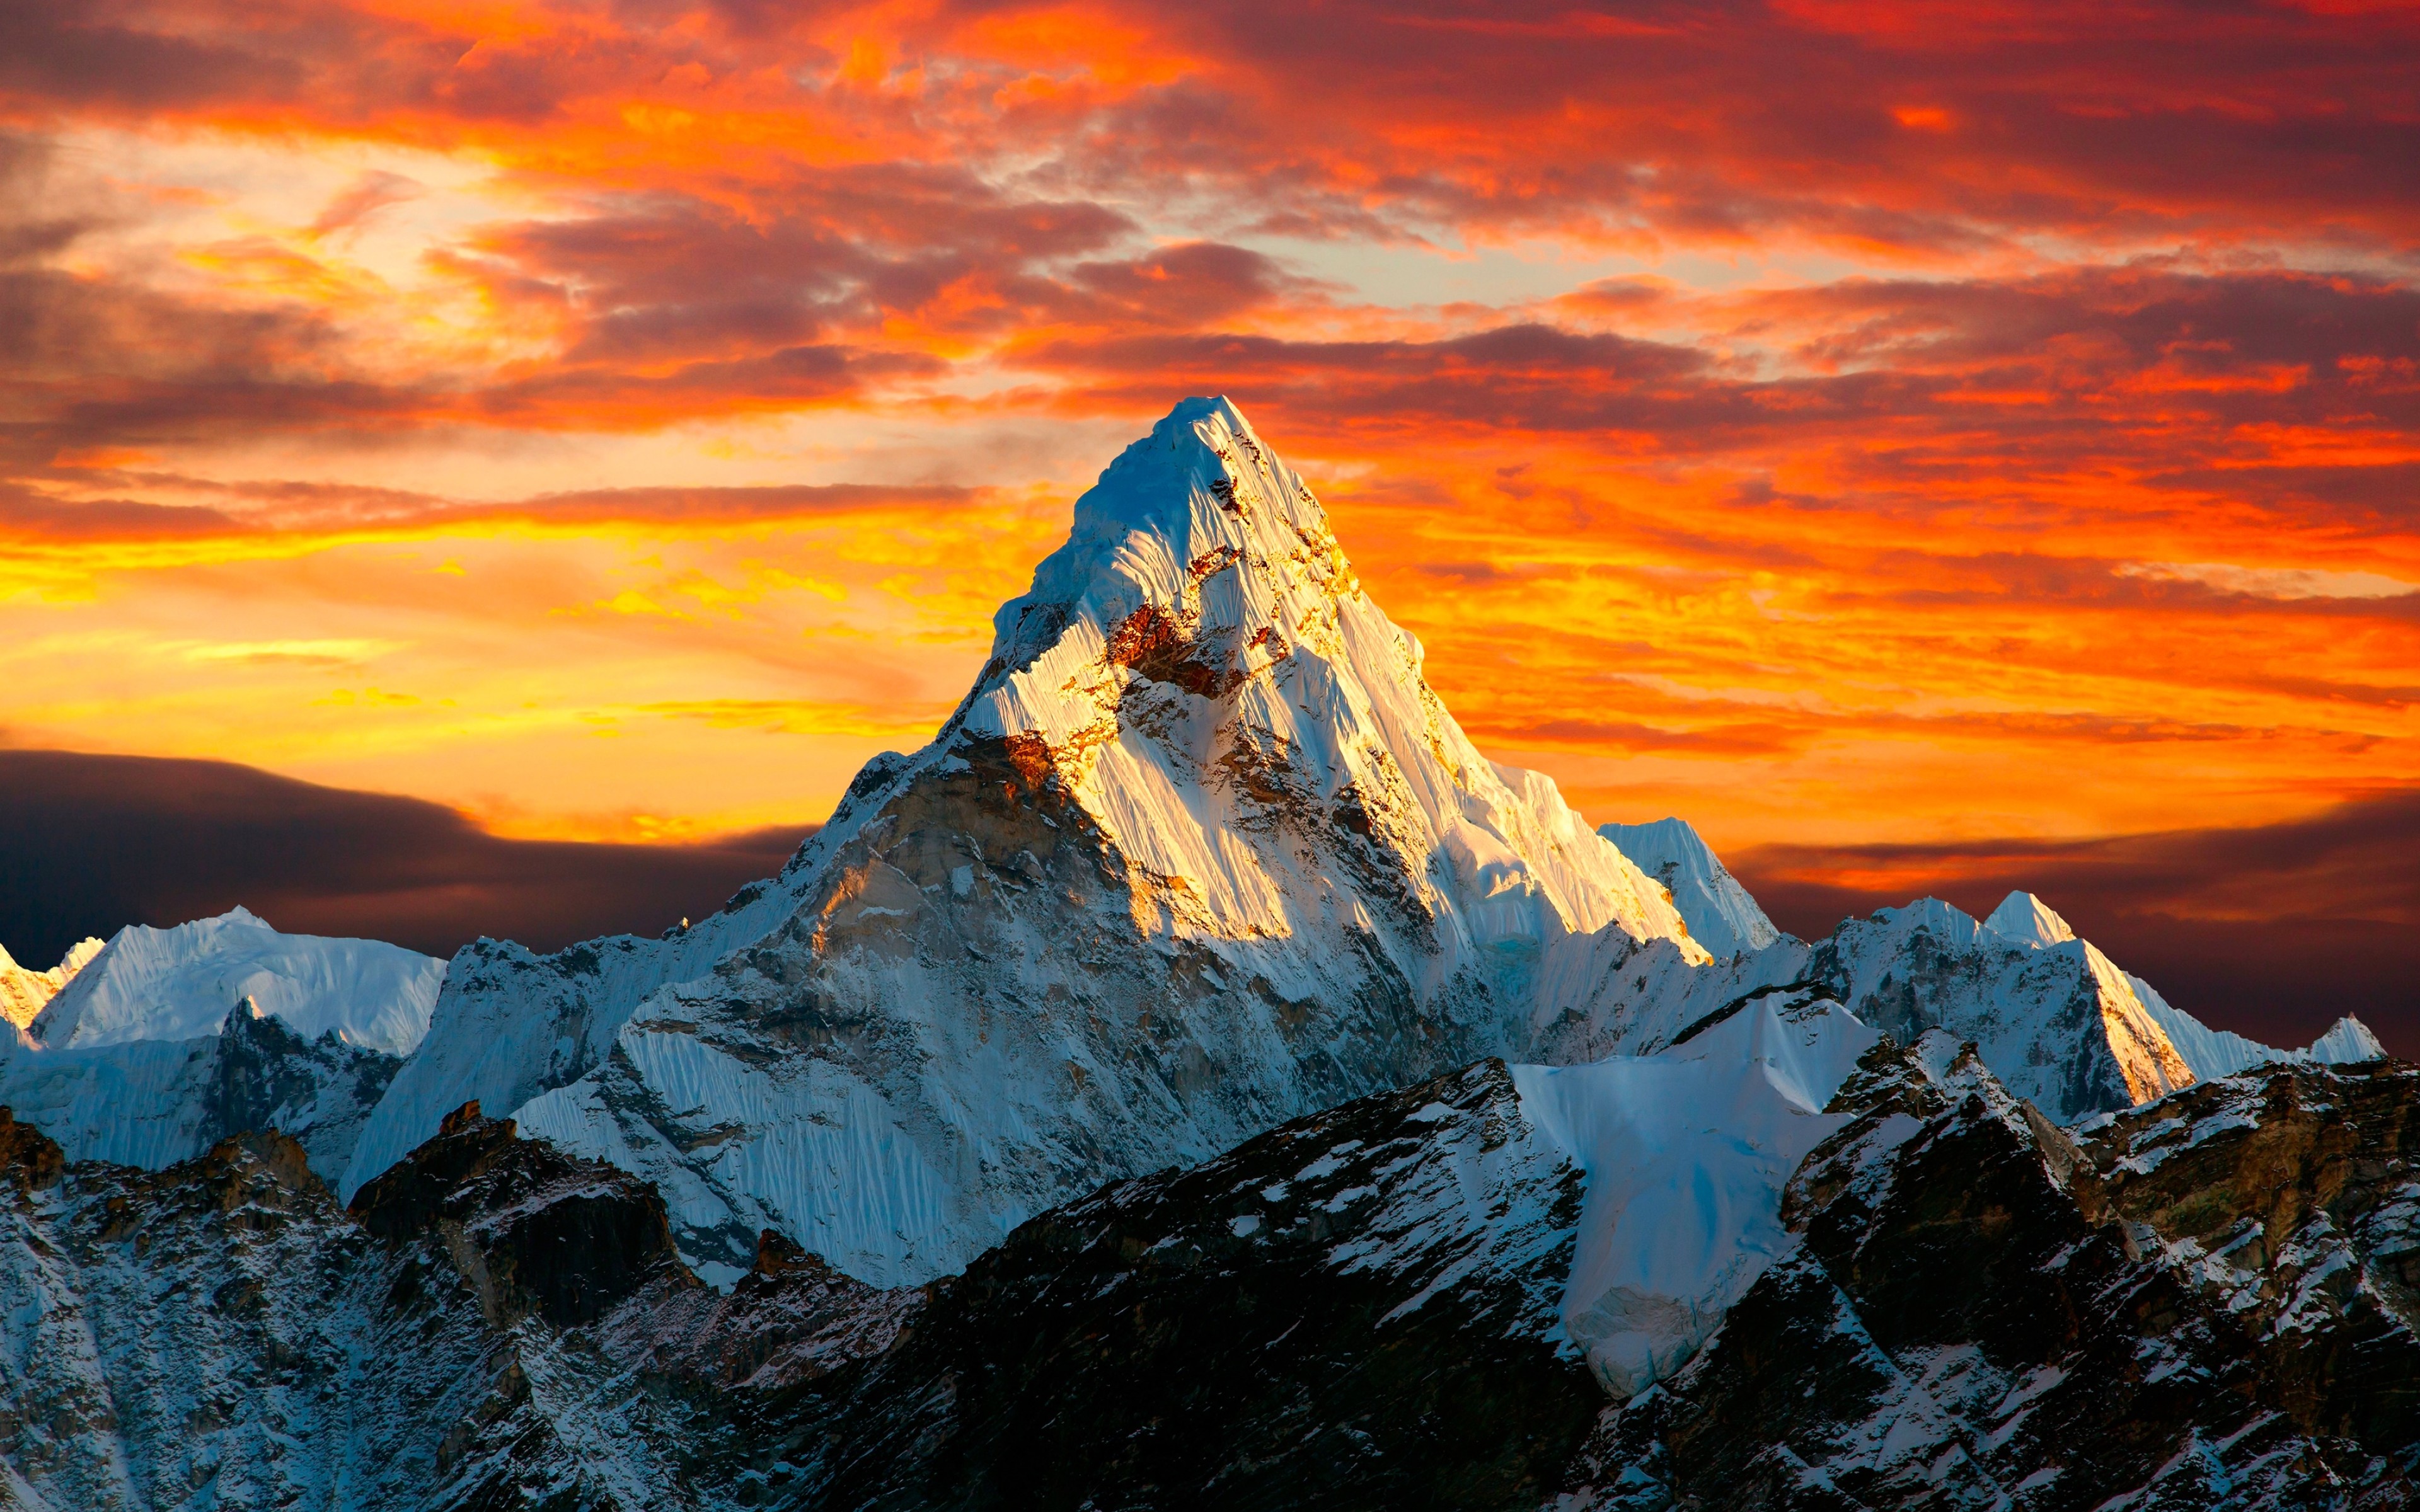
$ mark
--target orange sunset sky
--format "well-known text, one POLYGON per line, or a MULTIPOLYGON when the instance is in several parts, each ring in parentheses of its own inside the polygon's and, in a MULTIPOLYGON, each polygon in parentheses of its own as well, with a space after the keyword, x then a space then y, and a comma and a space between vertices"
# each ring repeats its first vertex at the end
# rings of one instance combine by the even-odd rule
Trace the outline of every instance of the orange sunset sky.
POLYGON ((434 800, 502 838, 682 845, 818 821, 867 754, 922 743, 980 666, 993 610, 1063 533, 1071 500, 1123 444, 1186 393, 1228 393, 1319 489, 1376 601, 1427 642, 1430 676, 1482 749, 1553 773, 1591 822, 1683 814, 1786 907, 1942 887, 1971 907, 2007 872, 2064 877, 2106 915, 2217 931, 2299 908, 2377 947, 2420 917, 2420 11, 2409 5, 1831 3, 1556 6, 773 4, 753 0, 104 0, 70 7, 0 6, 0 742, 16 748, 225 760, 313 783, 434 800))

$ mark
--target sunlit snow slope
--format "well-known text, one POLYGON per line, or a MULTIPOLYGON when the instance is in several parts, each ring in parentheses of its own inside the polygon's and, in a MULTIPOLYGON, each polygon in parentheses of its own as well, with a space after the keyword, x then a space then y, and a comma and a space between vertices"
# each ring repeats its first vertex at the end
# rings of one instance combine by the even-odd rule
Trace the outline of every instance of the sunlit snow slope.
MULTIPOLYGON (((2386 1051, 2360 1019, 2345 1015, 2309 1047, 2299 1050, 2276 1048, 2232 1032, 2213 1029, 2169 1003, 2144 980, 2127 972, 2125 981, 2150 1019, 2158 1025, 2197 1081, 2230 1076, 2258 1066, 2296 1061, 2346 1064, 2384 1057, 2386 1051)), ((2078 938, 2066 920, 2031 892, 2012 891, 1985 921, 1985 929, 2007 939, 2038 949, 2052 949, 2078 938)))
POLYGON ((41 971, 20 965, 0 947, 0 1018, 20 1028, 29 1025, 46 1005, 83 969, 104 946, 98 938, 87 938, 71 947, 56 966, 41 971))

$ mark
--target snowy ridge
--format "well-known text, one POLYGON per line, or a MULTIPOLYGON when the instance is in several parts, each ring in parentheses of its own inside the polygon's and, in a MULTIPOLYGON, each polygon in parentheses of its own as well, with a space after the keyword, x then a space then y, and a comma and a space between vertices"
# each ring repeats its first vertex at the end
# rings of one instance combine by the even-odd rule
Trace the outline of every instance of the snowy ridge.
POLYGON ((19 1028, 26 1027, 59 991, 102 949, 102 941, 88 937, 70 948, 56 966, 39 972, 16 964, 5 949, 0 947, 0 1018, 19 1028))
POLYGON ((1824 998, 1774 993, 1657 1055, 1559 1068, 1517 1065, 1512 1072, 1526 1112, 1586 1172, 1587 1185, 1575 1260, 1561 1312, 1564 1327, 1610 1391, 1628 1397, 1682 1367, 1718 1326, 1725 1311, 1793 1242, 1779 1219, 1780 1192, 1806 1155, 1847 1121, 1822 1110, 1879 1034, 1824 998))
POLYGON ((31 1026, 35 1037, 53 1050, 83 1049, 140 1041, 178 1041, 218 1032, 232 1005, 248 998, 309 1040, 333 1031, 348 1043, 395 1056, 409 1056, 422 1040, 445 970, 444 963, 383 942, 282 933, 239 906, 223 915, 162 930, 137 924, 121 929, 45 1007, 31 1026))
POLYGON ((1808 973, 1830 986, 1859 1017, 1907 1043, 1935 1026, 1976 1043, 1981 1057, 2014 1091, 2062 1122, 2150 1100, 2193 1083, 2195 1074, 2138 995, 2131 980, 2090 943, 2072 937, 2041 943, 2067 927, 2026 894, 2003 903, 1993 916, 2025 932, 2014 939, 1942 901, 1930 898, 1844 923, 1811 951, 1808 973))
MULTIPOLYGON (((2343 1017, 2309 1047, 2299 1050, 2276 1048, 2232 1032, 2214 1029, 2169 1003, 2142 978, 2122 972, 2127 991, 2165 1037, 2196 1081, 2228 1077, 2257 1066, 2293 1062, 2348 1064, 2385 1057, 2386 1050, 2366 1025, 2351 1016, 2343 1017)), ((2010 941, 2035 949, 2051 949, 2078 939, 2073 930, 2060 915, 2030 892, 2012 891, 1985 921, 1984 928, 2010 941)), ((2090 957, 2106 965, 2106 958, 2087 945, 2090 957)))
POLYGON ((1597 832, 1666 887, 1695 938, 1718 959, 1765 949, 1782 936, 1751 894, 1729 872, 1690 825, 1676 816, 1646 825, 1600 825, 1597 832))
POLYGON ((0 1042, 0 1103, 61 1144, 70 1160, 105 1162, 154 1170, 198 1156, 225 1136, 275 1128, 302 1143, 315 1171, 326 1179, 346 1170, 364 1123, 401 1063, 396 1057, 344 1041, 334 1029, 310 1041, 248 999, 225 1017, 223 1030, 177 1041, 132 1040, 65 1049, 50 1049, 23 1034, 0 1042))
POLYGON ((2229 1077, 2257 1067, 2288 1063, 2351 1064, 2384 1058, 2388 1053, 2371 1030, 2356 1017, 2341 1017, 2307 1048, 2283 1050, 2232 1032, 2211 1028, 2189 1013, 2171 1005, 2145 980, 2130 976, 2129 980, 2149 1013, 2162 1026, 2200 1081, 2229 1077))

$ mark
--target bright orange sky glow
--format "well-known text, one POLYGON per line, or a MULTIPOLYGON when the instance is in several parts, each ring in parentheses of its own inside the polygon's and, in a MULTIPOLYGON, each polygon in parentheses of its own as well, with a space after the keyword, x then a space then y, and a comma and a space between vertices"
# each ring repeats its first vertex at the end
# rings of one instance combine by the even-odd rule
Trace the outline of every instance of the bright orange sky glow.
POLYGON ((1430 676, 1484 749, 1554 773, 1592 821, 1688 815, 1721 849, 2059 838, 2286 823, 2420 782, 2420 17, 2409 7, 1810 3, 1603 8, 890 4, 106 1, 11 9, 0 47, 0 738, 14 746, 225 759, 318 782, 435 798, 507 835, 659 841, 819 819, 872 751, 921 743, 977 670, 994 605, 1019 590, 1094 471, 1182 395, 1226 392, 1321 489, 1373 594, 1428 644, 1430 676))

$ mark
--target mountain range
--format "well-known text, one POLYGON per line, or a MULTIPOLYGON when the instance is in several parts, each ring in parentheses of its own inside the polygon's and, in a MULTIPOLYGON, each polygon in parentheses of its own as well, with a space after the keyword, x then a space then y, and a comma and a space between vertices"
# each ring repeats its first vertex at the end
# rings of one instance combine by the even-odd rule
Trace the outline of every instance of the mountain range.
POLYGON ((246 912, 80 945, 54 972, 1 968, 1 1149, 14 1198, 0 1248, 0 1484, 26 1506, 1995 1506, 2402 1504, 2420 1430, 2403 1377, 2420 1280, 2420 1193, 2400 1154, 2414 1083, 2355 1017, 2290 1052, 2203 1026, 2020 891, 1981 920, 1928 898, 1803 942, 1781 932, 1683 820, 1590 829, 1546 777, 1488 762, 1424 680, 1421 646, 1364 592, 1313 493, 1225 399, 1194 399, 1125 450, 1076 503, 1069 537, 995 618, 993 649, 964 700, 922 750, 876 756, 790 863, 696 924, 543 954, 483 939, 444 964, 382 944, 282 934, 246 912))

